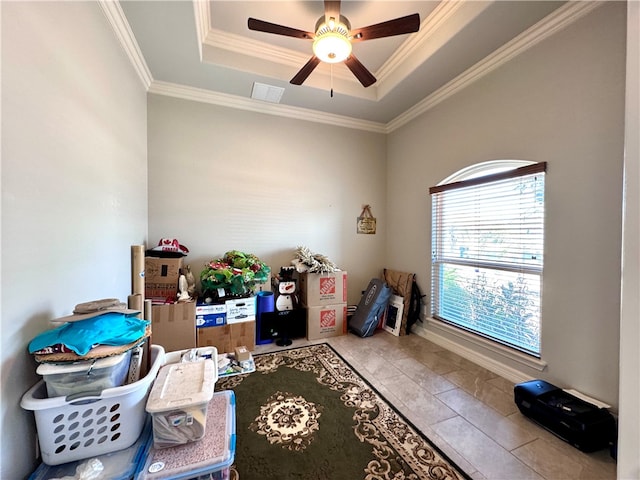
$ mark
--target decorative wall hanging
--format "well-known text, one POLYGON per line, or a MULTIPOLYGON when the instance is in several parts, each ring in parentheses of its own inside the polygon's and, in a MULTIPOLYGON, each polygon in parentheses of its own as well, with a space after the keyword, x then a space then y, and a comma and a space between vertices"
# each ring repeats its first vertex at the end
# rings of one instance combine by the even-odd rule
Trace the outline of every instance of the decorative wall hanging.
POLYGON ((357 219, 357 234, 376 234, 376 218, 372 214, 370 209, 370 205, 365 205, 360 215, 357 219))

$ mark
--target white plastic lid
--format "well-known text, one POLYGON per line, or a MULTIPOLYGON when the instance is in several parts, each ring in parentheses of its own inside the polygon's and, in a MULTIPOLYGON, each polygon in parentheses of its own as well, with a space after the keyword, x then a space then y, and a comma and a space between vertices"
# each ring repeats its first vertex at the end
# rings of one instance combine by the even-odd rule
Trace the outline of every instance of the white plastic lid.
POLYGON ((92 371, 102 369, 111 368, 117 365, 124 360, 131 351, 128 351, 124 353, 103 358, 91 360, 86 360, 70 363, 44 363, 39 365, 36 370, 36 373, 43 376, 52 375, 92 371))
POLYGON ((208 359, 203 361, 169 364, 161 368, 150 393, 146 406, 146 411, 153 414, 174 409, 181 409, 192 406, 209 403, 213 395, 215 383, 214 373, 216 368, 212 360, 208 359))

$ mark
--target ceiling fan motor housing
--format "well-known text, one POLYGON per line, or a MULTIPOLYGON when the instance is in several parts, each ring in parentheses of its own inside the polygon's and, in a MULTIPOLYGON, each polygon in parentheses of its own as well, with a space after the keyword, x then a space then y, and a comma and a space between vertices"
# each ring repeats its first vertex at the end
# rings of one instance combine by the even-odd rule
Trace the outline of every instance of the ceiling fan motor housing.
POLYGON ((334 24, 333 28, 326 24, 324 15, 318 18, 316 23, 315 28, 316 35, 332 30, 336 30, 340 29, 340 33, 342 31, 347 38, 351 29, 351 25, 349 21, 345 16, 341 15, 339 16, 339 20, 337 21, 334 19, 334 24), (323 30, 321 33, 321 27, 323 30))
POLYGON ((316 23, 313 47, 314 54, 323 61, 329 63, 336 63, 344 61, 351 53, 352 48, 349 36, 351 26, 346 17, 341 15, 338 21, 332 18, 329 22, 325 22, 325 16, 321 16, 316 23))

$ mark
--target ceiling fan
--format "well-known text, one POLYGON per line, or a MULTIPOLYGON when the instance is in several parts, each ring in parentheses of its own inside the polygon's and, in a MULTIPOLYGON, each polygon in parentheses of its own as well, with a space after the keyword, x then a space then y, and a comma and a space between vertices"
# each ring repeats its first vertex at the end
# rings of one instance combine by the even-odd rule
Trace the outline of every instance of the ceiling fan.
POLYGON ((324 0, 325 13, 317 21, 314 32, 305 31, 252 18, 248 18, 248 28, 252 30, 298 38, 306 40, 313 40, 313 56, 298 72, 289 82, 300 86, 317 66, 320 62, 333 63, 343 62, 351 71, 365 88, 376 82, 376 77, 352 54, 352 43, 357 42, 415 32, 419 31, 420 21, 419 14, 413 14, 361 28, 352 29, 349 20, 340 14, 340 1, 334 1, 324 0))

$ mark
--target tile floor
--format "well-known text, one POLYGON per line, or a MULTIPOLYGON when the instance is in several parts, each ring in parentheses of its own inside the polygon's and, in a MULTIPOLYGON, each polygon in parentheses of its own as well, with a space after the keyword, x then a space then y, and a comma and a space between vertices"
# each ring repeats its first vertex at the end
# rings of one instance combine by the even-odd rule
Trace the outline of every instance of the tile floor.
MULTIPOLYGON (((491 372, 415 334, 397 337, 380 330, 374 336, 363 339, 352 334, 314 342, 303 339, 295 340, 290 348, 311 343, 328 342, 350 363, 389 401, 468 474, 475 480, 519 480, 523 479, 568 480, 578 479, 611 480, 616 479, 616 466, 607 449, 586 455, 533 423, 519 412, 513 400, 513 384, 491 372)), ((273 344, 259 345, 254 353, 261 353, 281 348, 273 344)))

